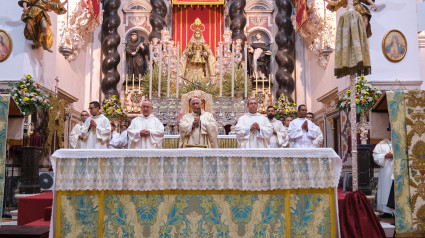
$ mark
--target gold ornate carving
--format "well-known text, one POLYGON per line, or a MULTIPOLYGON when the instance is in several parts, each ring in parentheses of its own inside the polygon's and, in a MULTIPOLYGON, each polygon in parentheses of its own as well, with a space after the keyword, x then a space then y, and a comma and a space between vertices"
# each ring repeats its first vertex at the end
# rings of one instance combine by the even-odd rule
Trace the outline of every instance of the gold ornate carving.
POLYGON ((190 106, 189 102, 191 98, 196 97, 201 99, 201 101, 205 103, 205 111, 213 113, 212 112, 212 95, 200 90, 195 90, 193 91, 192 91, 182 95, 181 106, 182 104, 182 116, 190 112, 190 106))
POLYGON ((49 153, 53 142, 54 136, 55 131, 56 133, 56 139, 58 143, 57 146, 61 149, 63 146, 62 139, 64 132, 65 109, 65 104, 64 100, 55 97, 54 95, 50 94, 49 99, 51 106, 48 110, 48 118, 47 135, 47 139, 45 145, 45 150, 49 153))

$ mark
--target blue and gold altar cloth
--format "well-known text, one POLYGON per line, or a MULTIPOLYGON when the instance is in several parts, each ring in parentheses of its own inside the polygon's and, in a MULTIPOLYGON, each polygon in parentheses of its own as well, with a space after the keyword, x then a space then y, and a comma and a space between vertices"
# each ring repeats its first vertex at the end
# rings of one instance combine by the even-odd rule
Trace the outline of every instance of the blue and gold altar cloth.
POLYGON ((56 237, 336 237, 338 229, 335 190, 341 170, 341 160, 332 149, 251 149, 247 150, 229 149, 187 149, 173 150, 58 150, 52 156, 55 175, 54 217, 51 230, 56 237))

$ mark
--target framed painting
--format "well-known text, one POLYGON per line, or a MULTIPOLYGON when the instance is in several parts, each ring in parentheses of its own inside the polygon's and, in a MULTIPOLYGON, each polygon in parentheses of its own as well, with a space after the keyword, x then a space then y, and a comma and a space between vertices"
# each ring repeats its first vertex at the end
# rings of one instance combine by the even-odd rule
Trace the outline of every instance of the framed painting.
POLYGON ((9 56, 12 50, 12 40, 9 34, 5 31, 0 29, 0 62, 2 62, 6 60, 9 56))
POLYGON ((382 50, 384 55, 389 61, 394 62, 398 62, 402 60, 405 56, 407 51, 407 42, 405 37, 400 31, 396 30, 390 30, 390 31, 386 33, 382 41, 382 50))

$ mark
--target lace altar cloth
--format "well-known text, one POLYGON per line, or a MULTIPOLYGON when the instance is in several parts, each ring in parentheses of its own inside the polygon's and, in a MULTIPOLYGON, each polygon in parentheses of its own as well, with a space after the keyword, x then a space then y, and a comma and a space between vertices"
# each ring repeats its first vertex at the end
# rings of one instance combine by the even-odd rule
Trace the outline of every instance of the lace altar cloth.
POLYGON ((193 149, 132 150, 78 150, 62 149, 55 152, 51 158, 55 175, 55 190, 126 190, 143 191, 176 189, 181 190, 223 190, 228 189, 237 190, 260 191, 279 189, 320 188, 337 187, 342 167, 342 161, 331 148, 285 149, 193 149))

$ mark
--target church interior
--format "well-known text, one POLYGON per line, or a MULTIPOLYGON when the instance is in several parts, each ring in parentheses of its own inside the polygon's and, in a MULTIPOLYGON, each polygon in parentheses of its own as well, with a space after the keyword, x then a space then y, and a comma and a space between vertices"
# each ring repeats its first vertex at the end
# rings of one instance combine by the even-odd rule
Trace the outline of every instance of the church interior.
POLYGON ((1 237, 141 237, 425 237, 425 1, 380 0, 22 0, 1 2, 0 7, 0 200, 2 204, 1 237))

